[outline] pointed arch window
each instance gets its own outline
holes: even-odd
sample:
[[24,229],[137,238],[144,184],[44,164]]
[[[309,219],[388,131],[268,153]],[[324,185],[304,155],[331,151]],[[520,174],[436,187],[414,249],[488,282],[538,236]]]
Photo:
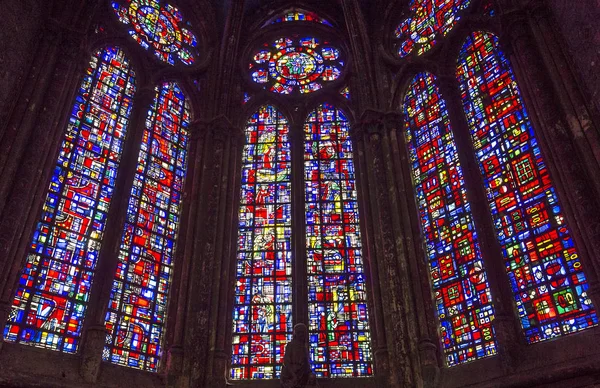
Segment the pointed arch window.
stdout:
[[125,53],[117,47],[107,47],[94,53],[81,83],[64,135],[52,178],[17,287],[10,314],[4,332],[4,340],[75,354],[79,346],[92,283],[105,230],[107,214],[111,203],[125,138],[127,133],[135,88],[135,74]]
[[439,321],[440,336],[447,366],[452,366],[496,354],[497,350],[492,322],[494,318],[492,299],[469,202],[467,198],[461,163],[458,158],[454,137],[445,103],[437,85],[437,79],[430,73],[418,73],[408,87],[404,102],[405,134],[409,152],[413,184],[415,191],[426,257],[428,261],[436,311]]
[[469,126],[471,138],[487,194],[487,200],[494,223],[496,235],[501,247],[516,306],[525,337],[530,344],[580,331],[598,324],[597,314],[587,293],[588,284],[571,231],[566,222],[557,194],[526,109],[510,63],[500,46],[497,36],[484,32],[475,32],[467,38],[459,54],[456,74],[462,95],[462,102]]
[[289,123],[275,107],[267,105],[259,108],[248,121],[245,129],[246,143],[243,151],[241,197],[240,202],[236,283],[233,318],[232,359],[231,378],[236,379],[272,379],[280,376],[285,346],[292,336],[292,256],[291,237],[292,231],[291,202],[292,193],[291,180],[291,148],[289,140]]
[[308,279],[308,322],[311,364],[317,377],[353,377],[368,376],[372,374],[372,360],[364,266],[362,257],[358,206],[352,145],[349,133],[349,124],[344,112],[328,104],[322,104],[309,114],[304,125],[305,144],[304,164],[306,232],[306,263]]
[[167,82],[156,88],[156,97],[147,117],[135,175],[127,209],[127,217],[120,244],[117,269],[114,279],[105,321],[107,337],[102,359],[116,364],[149,371],[157,371],[161,354],[166,321],[167,305],[172,276],[177,234],[179,228],[183,185],[186,174],[190,116],[189,102],[177,82]]

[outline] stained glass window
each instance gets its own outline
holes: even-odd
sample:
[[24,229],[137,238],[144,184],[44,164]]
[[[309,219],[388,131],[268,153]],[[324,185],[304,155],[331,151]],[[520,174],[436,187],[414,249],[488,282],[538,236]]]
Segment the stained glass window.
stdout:
[[258,50],[254,54],[250,61],[249,68],[252,80],[266,89],[279,94],[310,93],[319,90],[327,83],[337,80],[341,75],[344,64],[343,56],[340,50],[327,41],[313,37],[291,36],[279,38],[270,43],[266,43]]
[[489,287],[469,203],[467,199],[462,169],[458,156],[452,130],[445,103],[436,84],[436,78],[428,73],[418,73],[409,86],[404,102],[405,134],[410,156],[412,176],[427,259],[429,263],[431,281],[440,328],[440,335],[447,365],[451,366],[496,354],[497,350],[492,324],[494,311]]
[[340,91],[340,93],[341,95],[348,100],[350,100],[351,96],[349,87],[347,86]]
[[273,106],[264,106],[251,116],[246,127],[246,144],[243,151],[243,161],[237,261],[237,281],[234,299],[231,378],[236,379],[265,379],[278,378],[281,371],[285,346],[292,336],[292,312],[291,189],[291,163],[288,121]]
[[328,26],[333,26],[328,21],[322,18],[314,12],[306,11],[294,8],[289,10],[273,19],[267,24],[273,24],[287,22],[301,22],[306,21],[311,22],[315,22],[327,25]]
[[190,120],[188,101],[176,83],[166,83],[156,90],[156,95],[152,109],[148,113],[131,194],[128,202],[127,215],[118,256],[118,264],[112,287],[105,323],[107,331],[106,343],[103,353],[103,359],[124,366],[156,372],[162,349],[162,342],[165,326],[167,301],[172,276],[176,237],[179,225],[182,193],[187,161],[188,127]]
[[186,65],[192,65],[198,57],[197,40],[191,29],[189,22],[185,23],[181,13],[177,8],[167,3],[161,4],[161,0],[118,0],[112,2],[113,9],[120,21],[128,27],[129,34],[146,50],[151,50],[157,58],[172,65],[180,62]]
[[351,377],[368,376],[372,374],[372,361],[370,333],[368,320],[367,295],[360,234],[358,206],[353,159],[348,120],[343,112],[328,104],[323,104],[310,113],[304,126],[305,140],[304,172],[305,177],[306,251],[307,258],[310,355],[313,370],[317,377]]
[[50,184],[19,281],[4,335],[5,340],[75,354],[80,343],[81,331],[88,304],[90,290],[106,225],[106,219],[113,193],[124,141],[128,127],[135,87],[135,75],[128,60],[119,48],[111,47],[98,51],[93,55],[76,96]]
[[477,31],[467,38],[459,55],[457,75],[461,90],[464,109],[468,120],[473,144],[487,193],[487,200],[492,214],[497,238],[500,243],[522,327],[528,343],[533,343],[575,332],[597,325],[598,319],[588,294],[588,284],[570,229],[567,224],[549,172],[541,151],[509,61],[500,47],[497,36]]
[[470,6],[471,0],[410,0],[409,15],[400,24],[396,29],[395,36],[399,41],[397,48],[397,52],[400,57],[405,57],[413,53],[420,55],[428,51],[435,45],[437,40],[442,37],[447,35],[455,26],[461,18],[461,14]]

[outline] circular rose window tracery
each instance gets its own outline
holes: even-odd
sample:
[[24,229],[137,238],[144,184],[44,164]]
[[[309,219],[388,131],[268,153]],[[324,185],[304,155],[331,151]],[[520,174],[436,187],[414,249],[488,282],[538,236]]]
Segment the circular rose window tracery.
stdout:
[[113,1],[112,6],[121,23],[129,26],[129,33],[143,48],[153,51],[156,57],[165,62],[174,65],[179,62],[188,65],[192,65],[198,56],[197,40],[194,34],[188,29],[190,23],[184,23],[182,15],[177,8],[169,4],[162,4],[157,0],[125,0],[123,1]]
[[262,48],[254,52],[249,66],[251,77],[254,82],[273,92],[282,94],[309,93],[321,89],[329,82],[337,80],[341,75],[344,63],[341,59],[340,50],[332,46],[326,41],[322,41],[313,37],[303,37],[293,36],[279,38],[270,43],[264,44]]

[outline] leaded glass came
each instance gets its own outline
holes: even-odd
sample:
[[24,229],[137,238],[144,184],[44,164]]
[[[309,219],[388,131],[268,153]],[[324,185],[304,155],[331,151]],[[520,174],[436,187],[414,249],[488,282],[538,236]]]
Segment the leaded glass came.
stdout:
[[447,366],[452,366],[496,354],[497,349],[492,322],[494,318],[492,299],[470,206],[467,197],[463,175],[445,102],[440,93],[435,77],[428,73],[418,73],[410,84],[404,102],[405,134],[409,152],[413,181],[427,260],[429,264],[430,276],[439,323],[441,340]]
[[94,53],[78,90],[43,206],[19,281],[4,335],[5,340],[74,354],[80,345],[81,333],[102,241],[128,127],[135,87],[135,76],[128,59],[118,47],[108,47]]
[[332,45],[326,40],[313,37],[290,36],[277,39],[270,43],[266,43],[254,53],[249,65],[249,69],[252,80],[257,84],[272,92],[287,95],[300,93],[304,94],[313,92],[321,89],[327,84],[340,78],[344,65],[343,56],[340,50]]
[[313,370],[317,377],[360,377],[369,376],[373,374],[370,331],[368,319],[367,294],[359,222],[359,217],[352,144],[349,133],[349,122],[343,112],[328,104],[323,104],[309,114],[304,126],[304,163],[306,234],[306,257],[308,281],[308,296],[310,357]]
[[161,0],[118,0],[112,2],[112,7],[120,22],[128,26],[128,32],[135,41],[146,50],[151,50],[158,59],[171,65],[181,62],[185,65],[193,65],[198,57],[197,40],[190,28],[189,22],[185,23],[181,13],[177,8],[169,4],[161,4]]
[[167,311],[168,294],[171,288],[176,241],[180,220],[183,187],[186,170],[189,135],[190,112],[188,101],[177,83],[169,82],[156,89],[156,97],[147,117],[136,171],[128,203],[127,214],[119,251],[117,268],[114,278],[105,321],[107,333],[103,359],[116,364],[149,371],[157,371],[162,351]]
[[471,0],[410,0],[409,14],[400,24],[396,29],[395,36],[399,41],[397,47],[397,55],[401,57],[405,57],[411,54],[421,55],[430,50],[437,42],[441,38],[447,35],[456,25],[460,19],[462,13],[471,5]]
[[230,376],[234,379],[272,379],[280,376],[285,346],[292,338],[293,325],[292,318],[292,259],[291,236],[292,231],[291,204],[291,152],[288,120],[272,106],[263,106],[249,118],[246,127],[246,144],[243,151],[241,195],[239,211],[239,225],[236,281],[233,318],[232,355]]
[[520,321],[527,341],[533,343],[580,331],[598,324],[596,312],[588,294],[588,282],[570,229],[566,222],[562,208],[526,109],[510,63],[500,46],[497,37],[490,33],[476,32],[468,37],[460,51],[456,75],[461,88],[463,107],[468,120],[473,145],[487,192],[487,201],[494,221],[496,236],[501,246]]

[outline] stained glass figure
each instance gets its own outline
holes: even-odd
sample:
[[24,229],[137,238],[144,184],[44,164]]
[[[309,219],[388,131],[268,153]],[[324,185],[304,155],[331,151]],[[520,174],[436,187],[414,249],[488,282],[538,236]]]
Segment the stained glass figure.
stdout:
[[251,116],[246,125],[246,144],[243,151],[243,159],[237,259],[237,279],[234,302],[231,371],[230,376],[234,379],[265,379],[280,378],[285,346],[291,340],[293,331],[292,312],[291,187],[291,163],[288,121],[272,106],[264,106]]
[[405,57],[413,53],[417,55],[421,55],[430,50],[440,38],[446,36],[455,26],[461,18],[461,14],[470,6],[471,0],[410,0],[409,14],[400,24],[395,31],[395,36],[399,41],[397,48],[397,52],[400,57]]
[[492,323],[494,316],[492,300],[472,215],[466,193],[462,169],[458,156],[445,101],[441,96],[435,77],[428,73],[418,73],[409,86],[404,102],[405,134],[411,162],[412,177],[419,213],[425,251],[429,265],[431,281],[440,328],[440,336],[447,366],[452,366],[497,354],[497,348]]
[[107,333],[103,359],[116,364],[148,371],[157,371],[162,349],[166,318],[168,296],[170,291],[177,234],[179,226],[183,185],[186,172],[187,154],[189,137],[188,128],[190,120],[189,102],[177,84],[170,81],[156,88],[156,95],[152,108],[148,113],[138,158],[138,163],[128,204],[127,215],[118,255],[118,264],[114,279],[105,322]]
[[575,332],[597,325],[598,319],[588,293],[588,284],[570,228],[567,224],[547,166],[538,143],[510,63],[500,46],[497,37],[490,33],[476,32],[467,38],[459,54],[457,76],[461,89],[464,110],[468,120],[473,144],[483,177],[497,238],[501,246],[521,323],[527,342],[533,343]]
[[138,44],[147,50],[151,50],[158,59],[171,65],[181,62],[185,65],[192,65],[198,58],[198,43],[189,22],[185,22],[181,13],[177,8],[167,3],[163,3],[159,0],[114,0],[112,4],[113,9],[120,21],[128,27],[128,32]]
[[249,71],[254,82],[273,92],[281,94],[309,93],[319,90],[327,83],[337,80],[341,75],[344,65],[343,56],[340,50],[332,45],[327,41],[312,37],[295,36],[279,38],[270,43],[265,43],[259,50],[254,53],[249,65]]
[[368,319],[367,296],[359,223],[359,216],[351,140],[349,134],[349,124],[344,112],[328,104],[323,104],[309,114],[304,126],[305,140],[304,172],[305,188],[306,241],[310,353],[312,368],[317,377],[359,377],[373,375],[370,331]]
[[118,47],[108,47],[94,53],[78,90],[48,190],[19,281],[4,335],[5,340],[74,354],[78,348],[92,284],[121,157],[123,143],[127,133],[135,88],[135,76],[128,59]]
[[331,23],[326,20],[322,18],[317,14],[313,12],[301,10],[302,9],[293,8],[280,15],[273,19],[266,24],[272,24],[288,22],[315,22],[323,24],[332,27]]

